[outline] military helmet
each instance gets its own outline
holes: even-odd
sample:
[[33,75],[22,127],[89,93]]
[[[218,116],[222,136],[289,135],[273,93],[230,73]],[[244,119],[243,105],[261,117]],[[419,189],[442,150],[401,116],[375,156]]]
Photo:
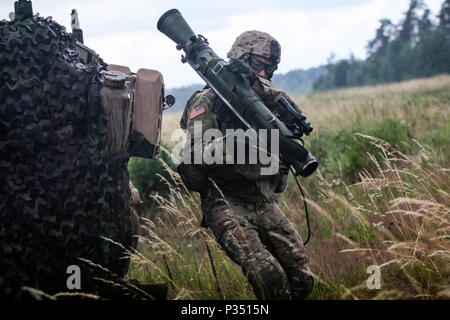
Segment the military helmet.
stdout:
[[244,54],[254,54],[262,56],[269,59],[274,63],[278,64],[280,62],[281,52],[281,48],[279,42],[274,38],[267,33],[259,31],[253,30],[251,31],[247,31],[238,36],[227,55],[228,58],[233,59],[237,59],[241,58]]

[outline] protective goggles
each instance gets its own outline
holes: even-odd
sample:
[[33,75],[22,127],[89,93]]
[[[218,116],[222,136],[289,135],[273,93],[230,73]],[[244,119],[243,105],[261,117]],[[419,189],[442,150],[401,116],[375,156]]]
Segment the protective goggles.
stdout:
[[277,64],[272,64],[270,65],[263,62],[259,60],[252,56],[249,57],[248,62],[251,68],[258,72],[262,71],[264,68],[267,75],[271,75],[277,70],[278,66]]

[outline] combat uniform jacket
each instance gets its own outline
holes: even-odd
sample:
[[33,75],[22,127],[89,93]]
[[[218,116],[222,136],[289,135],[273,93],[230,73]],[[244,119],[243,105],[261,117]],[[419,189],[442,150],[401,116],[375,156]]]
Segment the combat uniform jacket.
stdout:
[[[279,173],[272,175],[260,175],[261,164],[199,164],[184,166],[185,175],[189,175],[198,191],[204,188],[199,185],[208,185],[210,177],[223,192],[227,196],[235,197],[244,201],[253,202],[274,197],[275,193],[283,192],[287,186],[288,168],[281,163]],[[189,132],[190,136],[194,136],[194,121],[201,121],[202,127],[202,134],[209,129],[219,129],[225,137],[225,129],[246,129],[238,118],[233,114],[212,89],[207,86],[194,93],[187,103],[180,122],[181,127]],[[290,120],[289,115],[277,101],[283,95],[299,113],[299,107],[281,90],[277,88],[268,80],[258,77],[264,89],[260,96],[265,105],[273,112],[279,115],[280,120],[288,124]],[[215,142],[202,140],[186,152],[202,152]]]
[[[203,216],[201,226],[211,229],[217,241],[231,259],[239,265],[252,286],[255,296],[259,299],[305,299],[313,289],[313,279],[301,237],[293,225],[277,204],[276,193],[284,191],[287,182],[288,172],[286,167],[280,165],[279,172],[273,175],[261,175],[261,165],[219,164],[197,164],[185,166],[184,174],[191,176],[193,188],[200,191]],[[194,134],[194,121],[202,121],[202,132],[208,129],[218,129],[223,133],[228,129],[242,128],[242,124],[228,109],[210,88],[206,87],[196,92],[188,102],[181,120],[181,127],[189,131],[190,135]],[[284,109],[276,103],[282,94],[299,112],[298,106],[283,92],[272,85],[269,80],[259,79],[265,90],[259,95],[268,108],[278,113],[282,122],[288,122],[289,118]],[[185,152],[198,152],[211,147],[216,142],[205,139],[199,140],[190,151],[185,149]],[[210,178],[215,184],[211,184],[204,177]],[[204,186],[199,188],[195,184]]]

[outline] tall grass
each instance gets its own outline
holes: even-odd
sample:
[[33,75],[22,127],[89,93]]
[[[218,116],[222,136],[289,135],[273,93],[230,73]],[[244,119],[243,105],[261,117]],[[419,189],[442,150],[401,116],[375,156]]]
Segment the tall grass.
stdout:
[[200,226],[201,215],[200,201],[197,194],[190,193],[183,184],[178,174],[166,165],[166,169],[170,174],[172,182],[161,177],[170,187],[170,191],[166,196],[155,195],[154,200],[158,203],[159,211],[153,213],[153,219],[141,218],[141,227],[142,231],[139,237],[139,255],[131,255],[132,261],[132,269],[127,276],[149,283],[169,282],[169,298],[174,299],[254,299],[248,284],[239,267],[234,264],[222,251],[217,244],[212,233]]
[[[320,169],[314,176],[303,181],[310,210],[312,237],[306,248],[316,283],[310,299],[450,299],[449,179],[448,162],[450,87],[450,76],[441,76],[429,79],[410,81],[398,84],[326,92],[296,98],[316,128],[306,144],[319,152],[323,152]],[[171,299],[255,299],[250,287],[238,266],[233,263],[219,247],[210,231],[200,227],[201,215],[199,196],[186,190],[177,173],[165,165],[171,179],[161,178],[169,187],[169,194],[152,196],[159,206],[143,218],[138,250],[132,254],[132,265],[128,276],[148,283],[169,282]],[[302,236],[306,235],[305,219],[302,208],[301,196],[291,179],[288,191],[280,197],[280,206],[294,223]],[[368,289],[366,283],[368,277],[367,266],[379,265],[381,273],[381,289]],[[327,141],[339,145],[332,147]],[[165,136],[171,131],[166,127]],[[357,157],[349,156],[356,151]]]
[[[379,139],[365,136],[378,148],[383,157],[382,165],[372,156],[372,160],[378,168],[376,174],[360,171],[360,182],[348,186],[343,181],[327,181],[321,177],[321,185],[318,200],[309,200],[313,212],[312,216],[321,218],[315,223],[316,234],[312,239],[309,249],[312,270],[316,273],[319,282],[311,298],[323,299],[358,298],[448,298],[448,291],[450,283],[450,264],[448,171],[434,161],[432,152],[421,146],[419,155],[407,155]],[[365,272],[370,264],[381,267],[382,285],[380,290],[369,290],[366,285],[366,279],[370,276]]]
[[[307,199],[311,210],[313,237],[307,248],[312,269],[316,276],[316,285],[310,299],[425,298],[448,298],[450,267],[448,171],[434,162],[432,152],[422,147],[419,155],[406,155],[381,140],[366,136],[383,154],[384,164],[380,165],[375,157],[372,158],[378,168],[377,174],[360,173],[360,182],[350,186],[338,181],[328,181],[319,174],[320,182],[319,196],[317,200]],[[143,219],[144,231],[140,237],[139,255],[132,255],[133,266],[129,276],[150,283],[165,281],[170,284],[170,297],[174,299],[255,299],[239,267],[232,263],[218,246],[210,232],[200,227],[201,213],[197,196],[187,192],[176,173],[171,172],[176,183],[171,185],[170,195],[156,197],[161,209],[153,220]],[[297,215],[298,191],[290,190],[281,204],[285,211],[302,231],[303,219]],[[382,285],[380,290],[369,290],[366,285],[367,269],[371,264],[381,267]]]

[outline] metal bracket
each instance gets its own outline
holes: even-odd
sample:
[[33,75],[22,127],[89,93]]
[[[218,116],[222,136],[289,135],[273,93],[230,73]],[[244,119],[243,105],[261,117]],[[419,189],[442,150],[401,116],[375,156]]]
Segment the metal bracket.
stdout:
[[213,67],[212,72],[215,75],[219,74],[222,70],[223,69],[223,65],[219,62]]

